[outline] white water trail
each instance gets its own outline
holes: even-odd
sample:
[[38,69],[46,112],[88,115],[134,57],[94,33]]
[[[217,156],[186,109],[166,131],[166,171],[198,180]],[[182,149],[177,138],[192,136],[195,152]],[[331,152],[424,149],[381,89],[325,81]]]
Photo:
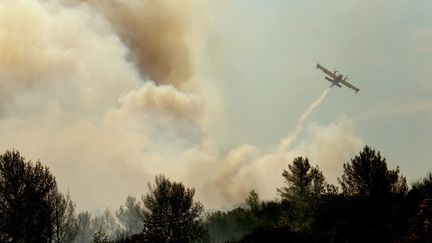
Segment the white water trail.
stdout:
[[299,133],[303,130],[305,121],[319,105],[320,105],[327,95],[330,89],[331,88],[327,88],[316,101],[313,102],[304,112],[300,117],[296,124],[295,128],[286,138],[281,141],[279,149],[285,150],[288,149],[291,144],[295,141]]

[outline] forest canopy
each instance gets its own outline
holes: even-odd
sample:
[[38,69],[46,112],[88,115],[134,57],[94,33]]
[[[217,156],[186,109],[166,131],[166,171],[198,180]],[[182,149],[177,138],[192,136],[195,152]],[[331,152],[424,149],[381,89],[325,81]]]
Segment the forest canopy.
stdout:
[[368,242],[432,242],[431,222],[432,218],[432,173],[428,173],[425,178],[416,182],[409,188],[404,176],[400,174],[399,168],[389,169],[385,158],[378,151],[366,145],[354,158],[343,164],[343,173],[338,180],[338,185],[333,185],[327,182],[323,173],[317,165],[313,165],[307,157],[296,157],[280,174],[286,182],[279,188],[275,188],[279,197],[269,201],[262,201],[256,191],[252,189],[244,203],[230,210],[205,211],[203,205],[194,199],[195,193],[194,188],[188,188],[180,182],[174,182],[163,175],[157,175],[153,184],[149,182],[147,192],[140,200],[128,195],[124,205],[114,212],[107,208],[104,213],[93,215],[86,211],[77,213],[71,194],[58,191],[56,180],[50,170],[39,161],[34,163],[27,160],[16,150],[7,151],[0,156],[0,242],[264,242]]

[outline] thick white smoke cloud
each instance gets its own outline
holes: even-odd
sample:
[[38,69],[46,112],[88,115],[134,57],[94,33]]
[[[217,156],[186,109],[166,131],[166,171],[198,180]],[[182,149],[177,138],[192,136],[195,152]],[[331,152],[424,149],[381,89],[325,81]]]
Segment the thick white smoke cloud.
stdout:
[[[267,151],[263,151],[251,145],[244,145],[230,151],[224,158],[214,157],[215,161],[197,165],[199,169],[195,176],[190,177],[199,179],[199,175],[207,177],[206,183],[203,188],[204,198],[216,197],[207,204],[214,207],[222,205],[231,205],[241,202],[250,190],[255,189],[263,199],[273,199],[276,195],[276,189],[283,184],[282,172],[293,159],[298,156],[306,156],[310,158],[312,163],[318,164],[327,176],[331,183],[336,183],[336,177],[342,173],[342,163],[346,161],[359,150],[363,141],[356,135],[353,121],[344,116],[339,117],[334,123],[324,126],[313,123],[306,127],[306,136],[295,145],[297,136],[304,130],[306,119],[323,100],[330,89],[326,89],[320,97],[309,106],[301,116],[293,131],[274,148]],[[208,169],[213,172],[210,176],[205,173]]]
[[146,192],[146,186],[155,174],[163,173],[196,188],[198,198],[208,207],[228,206],[242,201],[250,189],[255,188],[266,198],[274,197],[276,188],[282,181],[280,174],[294,156],[309,153],[317,163],[322,158],[331,170],[335,162],[357,150],[360,145],[352,123],[345,117],[328,126],[311,125],[307,138],[296,147],[263,151],[247,144],[234,149],[226,154],[220,152],[214,138],[223,120],[223,97],[211,79],[203,74],[201,61],[205,59],[200,48],[204,48],[202,24],[206,22],[206,1],[191,0],[179,1],[152,1],[146,0],[93,2],[93,1],[50,0],[42,1],[6,0],[0,3],[0,150],[17,149],[27,158],[38,159],[50,167],[63,190],[69,189],[79,208],[91,210],[108,206],[116,207],[130,194],[137,196]]

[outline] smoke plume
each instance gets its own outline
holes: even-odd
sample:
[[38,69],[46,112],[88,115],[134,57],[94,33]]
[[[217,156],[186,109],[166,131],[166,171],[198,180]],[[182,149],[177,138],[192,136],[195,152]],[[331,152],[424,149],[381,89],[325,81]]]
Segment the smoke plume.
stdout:
[[300,117],[293,131],[274,148],[267,151],[263,151],[251,145],[244,145],[230,151],[226,156],[206,165],[202,168],[192,177],[197,179],[211,164],[218,165],[210,169],[215,172],[207,179],[202,191],[204,199],[216,195],[220,195],[208,203],[210,206],[231,205],[242,201],[248,194],[250,190],[255,189],[263,199],[273,199],[276,195],[276,189],[283,184],[282,172],[293,159],[298,156],[308,156],[313,163],[317,163],[322,170],[329,176],[330,183],[336,183],[336,177],[341,174],[342,163],[360,149],[362,142],[355,133],[355,126],[353,121],[344,116],[339,117],[336,122],[325,126],[313,124],[307,127],[306,136],[296,147],[292,146],[297,137],[304,129],[306,120],[321,103],[329,92],[329,88],[322,93],[320,97],[307,108]]
[[[171,84],[181,89],[183,83],[191,81],[194,74],[194,66],[191,46],[197,46],[199,41],[195,34],[194,30],[199,28],[198,24],[203,22],[204,18],[200,18],[202,14],[203,8],[199,5],[203,5],[205,1],[193,0],[180,1],[166,0],[159,1],[145,0],[132,0],[128,1],[118,0],[108,0],[104,1],[90,0],[82,0],[103,14],[109,22],[116,33],[125,45],[129,47],[131,58],[137,65],[141,74],[146,78],[152,80],[158,84]],[[195,22],[198,17],[201,22]]]
[[316,108],[320,105],[327,95],[330,89],[331,88],[327,88],[318,99],[311,104],[304,112],[300,117],[296,124],[295,128],[286,138],[281,141],[281,146],[285,147],[283,148],[288,148],[296,139],[299,133],[303,130],[305,121],[313,112]]
[[[68,189],[80,209],[93,209],[118,206],[129,195],[138,196],[147,192],[146,186],[155,174],[164,173],[167,177],[184,182],[188,186],[197,188],[197,197],[208,207],[229,206],[243,201],[248,191],[254,187],[265,199],[275,197],[275,188],[281,185],[281,172],[295,155],[313,154],[315,161],[325,158],[329,164],[358,148],[359,142],[352,124],[347,118],[342,118],[327,126],[310,126],[310,134],[294,148],[287,148],[303,129],[305,120],[324,98],[327,91],[305,111],[292,134],[274,149],[264,151],[251,145],[244,145],[231,149],[228,153],[220,152],[223,145],[216,143],[215,134],[220,134],[226,97],[222,95],[213,79],[205,75],[205,32],[203,27],[208,21],[206,1],[196,0],[173,1],[132,0],[128,1],[112,0],[103,1],[87,0],[3,0],[0,4],[0,150],[17,149],[28,158],[39,159],[51,168],[62,190]],[[334,155],[327,151],[330,146]]]

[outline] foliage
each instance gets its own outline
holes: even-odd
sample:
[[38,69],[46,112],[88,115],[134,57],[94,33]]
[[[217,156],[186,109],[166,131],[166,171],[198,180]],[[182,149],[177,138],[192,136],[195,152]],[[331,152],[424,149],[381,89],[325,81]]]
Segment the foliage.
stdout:
[[70,196],[69,193],[65,196],[57,190],[55,178],[51,173],[48,168],[44,166],[38,161],[34,163],[25,160],[18,151],[6,151],[0,158],[0,241],[7,242],[72,242],[76,235],[78,228],[78,224],[75,212],[75,205]]
[[245,200],[246,204],[249,206],[252,211],[255,211],[259,210],[260,205],[259,204],[259,197],[257,193],[253,190],[252,189],[249,193],[249,197]]
[[77,236],[74,242],[78,243],[83,242],[89,242],[93,241],[95,237],[100,241],[131,242],[135,242],[136,236],[137,235],[142,232],[143,228],[142,219],[142,208],[141,203],[137,201],[133,196],[128,196],[126,200],[125,205],[121,205],[119,210],[116,211],[115,215],[107,208],[103,213],[93,216],[87,211],[79,213],[78,216],[79,228]]
[[78,243],[83,242],[90,242],[93,238],[93,233],[94,235],[93,229],[91,223],[91,215],[89,212],[85,211],[84,212],[80,212],[78,215],[78,232],[74,242]]
[[328,190],[332,192],[336,190],[334,186],[328,185],[322,172],[320,171],[318,166],[312,167],[309,163],[308,158],[297,157],[293,161],[293,163],[288,165],[288,170],[283,171],[282,175],[285,179],[285,186],[277,190],[282,199],[290,204],[290,208],[289,209],[282,219],[282,224],[289,224],[293,231],[309,231],[313,228],[316,209],[316,204],[322,195],[328,194]]
[[253,216],[251,213],[251,211],[245,208],[238,207],[234,209],[227,212],[218,211],[210,213],[206,216],[206,220],[205,227],[207,231],[208,235],[208,242],[222,242],[238,240],[245,235],[249,233],[253,230],[255,224]]
[[101,225],[96,231],[93,236],[93,242],[96,243],[106,243],[110,241],[108,236],[105,231],[105,230]]
[[255,190],[251,191],[242,206],[226,211],[218,211],[207,213],[204,222],[201,216],[203,209],[201,204],[193,200],[195,193],[194,189],[185,188],[182,183],[171,182],[163,176],[157,176],[153,185],[149,184],[149,193],[142,197],[142,203],[129,195],[124,204],[113,214],[107,209],[102,214],[94,216],[85,211],[75,216],[75,204],[68,193],[64,194],[58,191],[54,177],[48,169],[39,162],[34,163],[27,161],[16,151],[6,151],[0,158],[0,242],[111,242],[126,243],[149,242],[330,242],[393,242],[397,243],[412,242],[432,242],[432,172],[428,173],[426,177],[420,181],[413,183],[412,189],[407,193],[406,178],[399,174],[399,169],[388,170],[386,160],[380,153],[366,145],[350,162],[344,164],[344,174],[338,179],[343,191],[338,193],[338,188],[327,183],[323,174],[317,166],[311,166],[307,158],[297,157],[282,174],[285,180],[285,185],[277,190],[282,200],[262,201]]
[[432,198],[432,172],[428,172],[427,176],[422,180],[418,182],[413,183],[412,188],[413,191],[419,194],[420,194],[421,197],[426,198]]
[[116,213],[116,217],[117,217],[122,228],[123,233],[122,234],[126,237],[133,236],[131,235],[139,234],[143,229],[142,216],[141,216],[143,209],[141,204],[132,196],[128,196],[124,206],[122,205]]
[[[415,220],[409,234],[408,239],[411,242],[432,242],[432,199],[424,199],[421,203],[415,218]],[[430,172],[428,176],[430,179]]]
[[144,236],[146,241],[151,242],[190,242],[200,237],[202,233],[201,221],[202,222],[201,214],[203,210],[203,206],[198,202],[194,202],[193,199],[195,193],[194,189],[185,188],[182,183],[171,182],[162,175],[156,176],[154,185],[149,184],[149,193],[142,198],[144,206],[143,214]]
[[79,228],[79,224],[78,219],[75,214],[75,203],[72,201],[69,193],[66,194],[66,196],[56,190],[54,190],[50,199],[53,209],[52,213],[53,223],[53,242],[62,243],[68,243],[73,241],[77,235]]
[[[420,193],[420,198],[425,197],[429,180],[427,178],[417,185],[416,190],[423,192],[406,194],[407,188],[405,178],[399,175],[399,170],[388,170],[385,159],[379,153],[367,146],[359,154],[352,159],[352,164],[344,164],[345,174],[339,180],[343,187],[341,195],[335,186],[327,184],[323,175],[317,167],[311,167],[307,158],[296,158],[283,173],[285,180],[285,186],[277,190],[284,201],[278,205],[277,225],[261,220],[263,216],[253,212],[255,219],[250,222],[255,222],[254,228],[242,238],[238,242],[279,242],[283,241],[296,242],[410,242],[409,237],[405,237],[413,222],[417,222],[417,231],[411,229],[410,237],[416,236],[421,239],[431,232],[426,214],[419,214],[420,210],[415,210]],[[423,205],[422,213],[427,211],[428,206]],[[410,221],[414,214],[421,215]]]
[[47,167],[42,166],[39,161],[34,164],[25,160],[18,151],[6,151],[0,158],[0,234],[4,240],[15,242],[49,242],[53,233],[53,227],[51,219],[53,210],[50,200],[50,196],[56,189],[55,177],[51,174]]
[[280,242],[301,243],[307,242],[308,243],[321,242],[316,239],[314,235],[313,235],[308,232],[295,232],[291,231],[289,227],[283,226],[284,227],[266,228],[258,228],[251,233],[245,236],[237,242],[242,243],[268,242],[272,242],[276,243]]
[[407,190],[407,186],[405,177],[399,175],[399,170],[398,166],[395,170],[388,170],[387,167],[386,159],[381,156],[379,151],[377,152],[368,146],[365,146],[362,151],[351,160],[351,163],[346,163],[343,165],[344,171],[342,178],[337,178],[342,188],[344,194],[352,196],[354,195],[370,197],[371,198],[386,197],[397,194],[404,194]]
[[121,231],[121,227],[118,221],[108,208],[102,213],[102,214],[94,216],[91,220],[91,228],[93,229],[93,233],[94,235],[99,233],[99,236],[102,232],[105,240],[105,238],[109,241],[114,241],[122,237]]
[[404,197],[407,191],[407,186],[405,177],[399,175],[399,169],[391,170],[388,169],[386,159],[378,152],[366,145],[361,152],[350,161],[352,162],[343,164],[344,174],[338,180],[342,188],[342,197],[334,198],[332,202],[338,205],[327,218],[333,217],[333,231],[335,240],[353,242],[364,242],[374,240],[382,242],[390,242],[394,239],[400,237],[403,230],[406,230],[406,224],[402,223],[408,219],[404,212],[409,211]]
[[278,189],[277,190],[282,199],[289,201],[305,200],[315,199],[322,195],[326,193],[329,186],[326,182],[324,177],[318,166],[312,167],[309,163],[308,158],[297,157],[293,161],[293,163],[288,165],[288,170],[283,170],[282,176],[285,178],[285,182],[286,186]]
[[[207,214],[204,224],[206,230],[208,234],[207,242],[220,242],[237,241],[259,229],[271,229],[279,227],[279,222],[281,222],[283,216],[286,212],[288,203],[283,202],[268,201],[270,202],[260,202],[256,208],[252,209],[252,207],[240,207],[227,211],[218,211]],[[251,192],[249,197],[245,200],[250,201],[251,198],[258,199],[259,198],[257,194]]]

